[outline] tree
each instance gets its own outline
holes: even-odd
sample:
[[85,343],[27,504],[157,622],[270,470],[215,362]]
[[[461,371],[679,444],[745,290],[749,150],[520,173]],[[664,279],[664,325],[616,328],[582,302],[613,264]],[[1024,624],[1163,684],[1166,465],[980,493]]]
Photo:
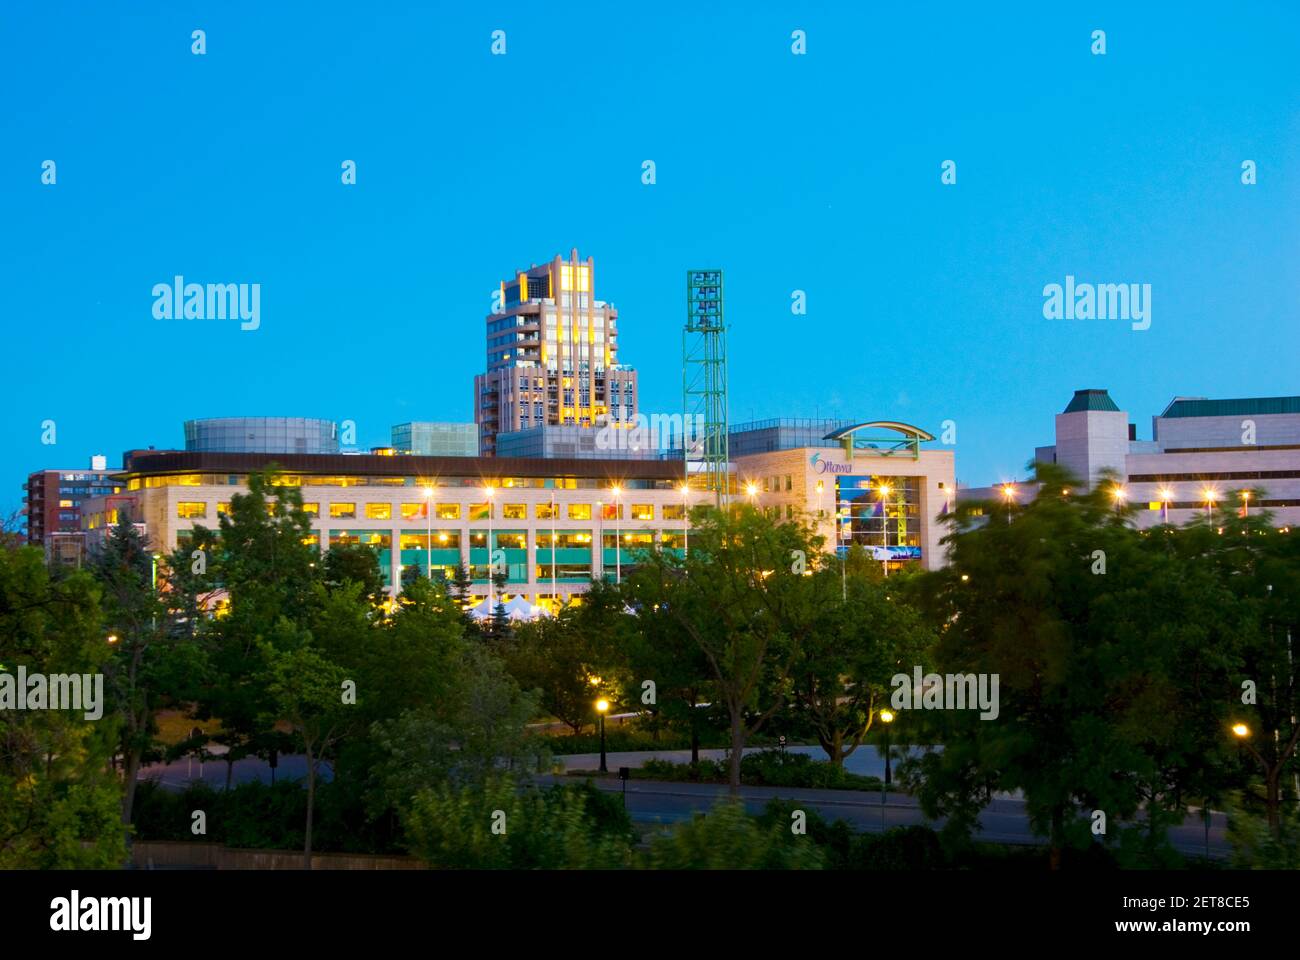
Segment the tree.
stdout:
[[805,633],[792,672],[793,695],[798,713],[807,717],[832,764],[838,766],[862,744],[881,705],[888,701],[892,677],[901,672],[910,674],[912,665],[922,663],[935,636],[908,602],[898,577],[888,578],[855,572],[842,584],[840,572],[831,565],[822,565],[801,583],[814,623]]
[[264,642],[278,632],[281,619],[302,627],[311,616],[314,598],[310,585],[322,579],[317,553],[309,544],[311,525],[297,487],[277,484],[273,466],[265,471],[249,475],[248,494],[233,496],[227,513],[222,516],[219,537],[201,527],[194,528],[194,541],[212,543],[217,553],[208,560],[208,573],[225,588],[230,602],[223,616],[209,623],[203,633],[206,677],[195,698],[197,719],[221,718],[222,732],[215,738],[227,746],[227,787],[234,762],[248,755],[266,755],[283,746],[283,738],[262,721],[271,715]]
[[[284,719],[301,744],[307,760],[307,803],[304,850],[304,868],[311,870],[312,832],[316,784],[319,773],[319,765],[355,721],[354,701],[345,702],[347,672],[311,647],[309,637],[297,637],[298,644],[291,649],[282,649],[287,643],[264,646],[263,651],[269,670],[268,690],[275,711],[266,720]],[[280,625],[285,632],[292,629],[286,620]]]
[[656,869],[675,870],[715,869],[724,870],[821,869],[824,864],[823,854],[811,837],[791,835],[789,821],[763,827],[747,814],[742,803],[723,801],[707,814],[698,814],[690,820],[677,825],[671,831],[652,838],[649,858],[651,866]]
[[120,725],[119,749],[123,760],[124,785],[121,809],[122,827],[129,828],[139,769],[144,758],[155,753],[156,713],[171,703],[175,693],[183,689],[195,666],[194,647],[177,641],[169,628],[168,613],[157,592],[157,563],[139,532],[124,513],[91,561],[88,568],[102,588],[106,632],[111,638],[105,672]]
[[790,674],[798,655],[799,645],[811,624],[798,582],[807,559],[815,555],[820,542],[807,528],[793,522],[775,524],[748,506],[727,512],[696,509],[689,558],[661,552],[646,555],[643,562],[625,581],[636,609],[667,612],[694,642],[709,666],[714,691],[726,708],[731,730],[730,789],[733,796],[739,793],[741,758],[746,741],[787,702]]
[[997,521],[985,522],[979,513],[993,505],[962,504],[953,516],[949,567],[921,577],[916,589],[940,634],[935,671],[999,680],[997,718],[969,710],[928,710],[899,719],[941,748],[904,764],[900,774],[917,793],[926,816],[948,818],[943,833],[950,843],[968,836],[993,789],[1023,792],[1031,829],[1049,839],[1052,868],[1059,868],[1065,848],[1095,844],[1090,827],[1093,810],[1106,814],[1108,843],[1126,845],[1134,814],[1145,805],[1148,827],[1138,849],[1153,863],[1168,851],[1163,829],[1185,809],[1187,790],[1196,783],[1197,751],[1215,740],[1215,704],[1221,712],[1230,684],[1233,656],[1250,624],[1207,562],[1168,556],[1165,538],[1183,535],[1169,529],[1143,534],[1126,525],[1126,511],[1114,506],[1105,481],[1083,495],[1076,481],[1054,465],[1037,465],[1038,495],[1024,506],[997,507]]
[[359,584],[366,599],[374,606],[382,605],[388,598],[383,576],[375,550],[371,547],[361,544],[340,544],[330,548],[325,554],[323,569],[323,582],[332,589],[337,589],[349,582]]
[[[7,702],[0,711],[0,869],[72,869],[105,868],[121,864],[127,852],[121,824],[121,792],[110,765],[116,741],[115,718],[107,711],[98,719],[87,719],[86,711],[42,709],[17,711]],[[0,686],[0,703],[8,696],[26,696],[29,691],[17,688],[17,669],[24,666],[30,675],[87,674],[97,675],[109,654],[99,602],[99,589],[87,571],[75,571],[52,581],[39,548],[17,546],[11,541],[0,547],[0,685],[14,684],[7,694]]]

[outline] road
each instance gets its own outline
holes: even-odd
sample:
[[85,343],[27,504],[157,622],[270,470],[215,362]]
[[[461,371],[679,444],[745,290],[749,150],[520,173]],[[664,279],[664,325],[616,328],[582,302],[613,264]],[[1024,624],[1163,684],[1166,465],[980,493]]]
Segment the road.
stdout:
[[[857,830],[875,832],[885,828],[908,825],[942,826],[942,821],[927,821],[914,798],[901,793],[887,792],[882,812],[880,791],[821,790],[744,786],[740,797],[749,811],[759,813],[769,800],[779,797],[799,802],[828,819],[843,819]],[[632,780],[627,783],[627,808],[634,821],[645,823],[671,823],[686,819],[696,812],[705,811],[727,796],[726,785]],[[980,815],[980,840],[1011,844],[1036,844],[1042,841],[1030,832],[1022,798],[1014,794],[997,794]],[[183,760],[141,768],[140,779],[157,778],[166,789],[180,790],[199,777],[199,763]],[[1199,810],[1192,811],[1181,826],[1169,830],[1172,846],[1187,855],[1204,856],[1206,848],[1204,822]],[[607,767],[615,773],[620,766],[639,767],[652,757],[680,763],[689,762],[689,750],[607,754]],[[847,771],[883,778],[884,760],[876,748],[863,746],[844,761]],[[270,769],[264,761],[249,757],[234,764],[232,783],[270,782]],[[1226,814],[1212,811],[1209,847],[1210,857],[1223,860],[1232,852],[1226,840]],[[304,756],[282,755],[276,772],[278,780],[302,779],[307,771]],[[578,754],[556,757],[557,767],[569,771],[598,770],[599,754]],[[218,760],[202,764],[202,780],[218,790],[226,781],[226,764]],[[621,793],[622,783],[612,776],[592,780],[600,789]],[[788,750],[826,758],[820,747],[792,747]],[[702,758],[721,759],[725,750],[700,750]],[[566,776],[543,776],[538,783],[566,782]],[[328,765],[322,765],[321,778],[328,781],[332,774]],[[893,749],[895,767],[906,748]]]

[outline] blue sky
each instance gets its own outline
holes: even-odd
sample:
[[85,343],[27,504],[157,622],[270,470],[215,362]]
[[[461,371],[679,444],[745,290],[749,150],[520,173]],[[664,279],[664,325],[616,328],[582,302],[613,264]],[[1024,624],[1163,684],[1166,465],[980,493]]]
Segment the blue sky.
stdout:
[[[378,4],[220,3],[7,5],[0,15],[0,254],[8,395],[0,457],[0,510],[19,507],[27,471],[84,466],[91,453],[181,445],[184,418],[268,414],[354,419],[362,444],[387,443],[390,424],[413,419],[469,420],[491,292],[505,275],[574,247],[596,258],[597,294],[620,308],[621,360],[638,367],[644,412],[678,411],[685,269],[713,265],[726,269],[732,421],[789,415],[903,419],[934,431],[955,420],[958,480],[977,485],[1017,475],[1076,387],[1107,387],[1149,438],[1151,417],[1175,394],[1219,397],[1294,394],[1300,269],[1300,4],[1282,3],[903,5],[756,3]],[[179,273],[191,281],[261,283],[261,329],[245,333],[237,323],[154,320],[150,289]],[[1043,287],[1070,274],[1082,281],[1152,284],[1152,323],[1043,319]],[[791,291],[807,291],[807,316],[791,316]],[[490,55],[492,30],[506,30],[507,55]],[[356,160],[358,184],[340,184],[340,163]],[[807,31],[807,55],[791,55],[792,30]],[[207,55],[191,54],[191,30],[206,30]],[[957,185],[940,184],[941,162],[957,162]],[[1257,162],[1258,184],[1241,185],[1241,162]],[[1106,30],[1106,55],[1090,54],[1092,30]],[[57,161],[57,185],[40,184],[45,159]],[[57,445],[40,444],[45,419],[58,425]],[[644,159],[656,161],[657,184],[641,184]]]

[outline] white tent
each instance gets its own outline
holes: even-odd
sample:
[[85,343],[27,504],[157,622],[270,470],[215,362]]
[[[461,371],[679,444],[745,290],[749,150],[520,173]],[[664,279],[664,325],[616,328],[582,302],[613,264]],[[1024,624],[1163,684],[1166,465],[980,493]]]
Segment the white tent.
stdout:
[[494,605],[487,597],[481,602],[469,610],[469,616],[479,620],[490,618],[493,614]]

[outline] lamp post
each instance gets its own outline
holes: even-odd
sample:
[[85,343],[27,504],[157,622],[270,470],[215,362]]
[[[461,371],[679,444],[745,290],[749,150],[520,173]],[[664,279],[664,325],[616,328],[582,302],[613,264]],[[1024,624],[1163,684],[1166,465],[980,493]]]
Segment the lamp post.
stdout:
[[1119,484],[1115,484],[1112,489],[1112,495],[1115,505],[1115,509],[1117,514],[1121,512],[1127,495],[1127,493],[1123,486]]
[[1207,521],[1212,521],[1212,512],[1214,503],[1218,493],[1212,488],[1205,488],[1204,493],[1206,501],[1206,513]]
[[1243,490],[1240,495],[1243,502],[1243,508],[1242,515],[1243,519],[1248,519],[1249,502],[1250,498],[1250,490]]
[[886,789],[892,782],[890,758],[890,742],[889,738],[890,726],[894,719],[894,714],[886,709],[880,711],[880,718],[884,726],[884,734],[885,774],[881,792],[881,817],[882,833],[885,829],[885,799]]
[[1169,512],[1171,507],[1172,497],[1172,492],[1170,488],[1164,487],[1160,492],[1163,516],[1161,522],[1169,523]]
[[489,484],[484,489],[487,502],[488,514],[487,541],[488,571],[488,593],[489,609],[493,606],[492,602],[494,585],[493,580],[494,569],[493,556],[492,528],[494,487]]
[[620,499],[621,489],[616,483],[612,488],[612,493],[614,501],[616,549],[616,583],[621,583],[621,527],[620,523],[621,503]]
[[431,563],[432,535],[431,526],[434,489],[430,486],[424,487],[426,522],[426,577],[431,583]]
[[883,574],[887,577],[889,572],[888,559],[888,524],[887,499],[892,489],[886,484],[881,484],[880,489],[883,540],[885,555],[882,560]]
[[557,559],[557,540],[556,527],[557,505],[553,488],[551,494],[551,503],[552,537],[551,541],[552,561],[552,601],[556,609],[557,615],[559,605],[557,583],[556,567]]
[[1011,522],[1011,509],[1014,502],[1015,494],[1015,489],[1013,484],[1008,483],[1003,485],[1002,490],[1007,506],[1007,520],[1008,526]]
[[605,715],[609,708],[609,701],[602,697],[596,701],[595,706],[599,716],[600,736],[600,759],[599,772],[604,773],[608,772],[606,756]]
[[684,483],[681,488],[683,503],[684,556],[689,558],[689,488],[688,484]]

